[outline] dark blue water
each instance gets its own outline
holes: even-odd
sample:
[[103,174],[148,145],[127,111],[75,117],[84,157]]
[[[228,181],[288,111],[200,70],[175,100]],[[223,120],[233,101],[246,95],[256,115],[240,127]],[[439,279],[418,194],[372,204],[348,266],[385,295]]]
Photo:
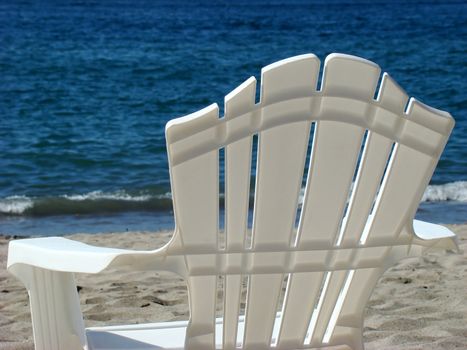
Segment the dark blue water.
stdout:
[[[159,228],[172,226],[170,189],[163,127],[168,120],[194,111],[214,102],[223,104],[223,96],[251,75],[259,77],[261,67],[283,58],[309,52],[315,53],[323,60],[330,52],[342,52],[361,56],[375,62],[392,75],[409,94],[434,107],[449,111],[455,118],[457,123],[431,184],[420,213],[423,218],[441,222],[467,222],[467,98],[467,5],[461,1],[442,4],[436,1],[373,2],[343,1],[282,2],[277,1],[214,2],[127,1],[32,2],[0,2],[0,233],[59,233],[63,232]],[[70,217],[75,218],[70,230]]]

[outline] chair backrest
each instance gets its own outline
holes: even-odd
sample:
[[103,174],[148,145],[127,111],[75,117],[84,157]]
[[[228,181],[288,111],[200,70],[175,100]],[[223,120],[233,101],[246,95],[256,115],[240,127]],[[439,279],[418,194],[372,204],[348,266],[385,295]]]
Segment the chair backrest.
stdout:
[[[225,116],[220,119],[218,106],[214,104],[193,114],[168,122],[166,129],[176,229],[171,250],[183,255],[188,283],[191,316],[186,340],[188,348],[214,348],[216,303],[220,289],[223,297],[223,349],[234,349],[241,331],[243,348],[268,349],[275,343],[276,348],[304,348],[346,342],[355,330],[361,331],[361,313],[376,281],[387,266],[394,245],[411,242],[405,228],[411,221],[454,124],[449,114],[429,107],[411,98],[385,73],[377,90],[381,70],[376,64],[360,58],[341,54],[330,54],[325,61],[320,91],[317,89],[320,61],[315,55],[309,54],[283,60],[262,69],[260,101],[255,103],[256,81],[253,76],[225,97]],[[248,229],[253,135],[258,135],[253,218],[251,234]],[[220,230],[219,149],[224,149],[225,199],[225,234]],[[242,285],[246,280],[247,284],[245,323],[242,330],[238,329]],[[307,179],[304,193],[302,187],[304,175]]]

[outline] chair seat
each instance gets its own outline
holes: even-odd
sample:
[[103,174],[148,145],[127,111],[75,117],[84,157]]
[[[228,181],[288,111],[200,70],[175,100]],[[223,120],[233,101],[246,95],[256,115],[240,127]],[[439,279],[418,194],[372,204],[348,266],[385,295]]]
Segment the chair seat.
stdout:
[[153,323],[124,326],[94,327],[86,329],[89,350],[120,349],[183,349],[188,321],[180,321],[178,322],[173,322]]
[[[86,329],[89,350],[134,349],[140,350],[159,349],[164,349],[177,350],[184,349],[185,338],[188,321],[177,321],[173,322],[168,322],[141,324],[121,326],[95,327],[91,327]],[[216,318],[216,348],[222,348],[222,318]],[[238,327],[238,333],[243,336],[244,330],[244,316],[240,316]],[[275,342],[279,329],[280,322],[275,322],[275,326],[273,331],[272,342]],[[280,311],[276,316],[277,321],[281,316]],[[239,342],[237,346],[242,345]]]

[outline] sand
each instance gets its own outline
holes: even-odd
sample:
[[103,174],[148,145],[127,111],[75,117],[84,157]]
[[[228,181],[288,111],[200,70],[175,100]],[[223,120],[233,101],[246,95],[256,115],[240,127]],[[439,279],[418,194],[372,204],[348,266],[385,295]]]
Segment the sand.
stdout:
[[[366,349],[467,349],[467,225],[453,225],[448,226],[459,235],[461,254],[443,251],[431,252],[422,257],[403,260],[384,274],[373,293],[366,310],[364,333]],[[175,275],[164,273],[119,273],[110,271],[99,275],[76,275],[86,326],[137,323],[187,319],[188,312],[186,287],[183,280]],[[31,322],[26,289],[6,271],[7,246],[12,237],[0,237],[0,349],[33,349]],[[70,238],[101,246],[141,249],[150,249],[163,245],[171,237],[169,232],[146,233],[142,232],[127,232],[103,234],[79,234],[68,236]]]

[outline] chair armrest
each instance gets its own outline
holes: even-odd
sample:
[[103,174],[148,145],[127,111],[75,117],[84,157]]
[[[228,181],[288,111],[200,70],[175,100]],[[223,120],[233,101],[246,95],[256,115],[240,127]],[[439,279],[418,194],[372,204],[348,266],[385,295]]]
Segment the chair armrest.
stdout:
[[168,252],[170,243],[159,249],[150,251],[137,251],[98,247],[59,237],[27,239],[11,241],[9,245],[7,268],[9,272],[19,279],[28,290],[29,295],[35,346],[37,350],[80,350],[89,348],[86,335],[74,273],[98,273],[109,267],[127,268],[131,270],[162,270],[186,273],[186,268],[184,256],[179,254],[171,256]]
[[98,273],[111,266],[113,262],[118,260],[118,266],[133,264],[135,256],[154,255],[156,251],[136,251],[92,246],[76,241],[59,237],[48,237],[46,238],[22,239],[9,242],[8,260],[7,267],[9,268],[16,264],[24,264],[42,268],[47,270],[68,272],[87,273]]
[[414,243],[424,246],[428,248],[432,248],[451,249],[459,252],[458,241],[456,234],[447,228],[441,225],[435,224],[430,223],[418,220],[413,220],[413,233],[415,234],[416,238]]
[[149,260],[159,262],[164,260],[165,252],[164,248],[154,251],[136,251],[98,247],[59,237],[50,237],[46,238],[25,239],[10,241],[7,266],[9,271],[23,283],[29,292],[30,303],[36,350],[60,350],[64,349],[77,350],[88,349],[82,313],[80,309],[80,301],[73,273],[98,273],[109,267],[129,267],[135,269],[147,266],[143,264]]

